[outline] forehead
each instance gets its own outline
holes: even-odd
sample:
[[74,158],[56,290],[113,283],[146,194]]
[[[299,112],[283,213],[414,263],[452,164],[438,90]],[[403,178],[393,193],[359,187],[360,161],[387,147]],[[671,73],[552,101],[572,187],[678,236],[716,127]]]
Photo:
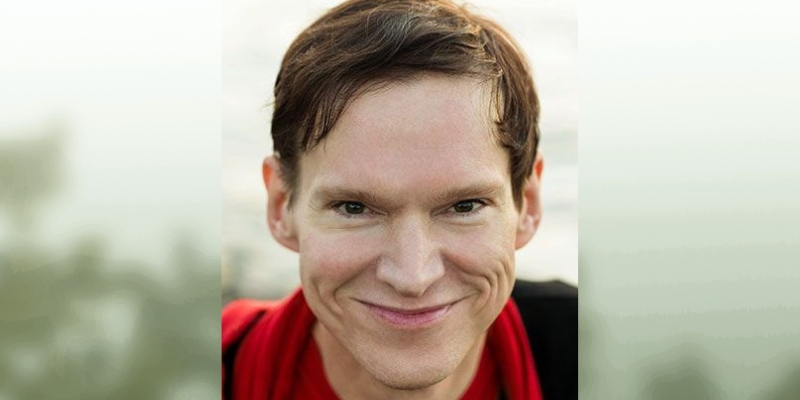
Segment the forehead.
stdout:
[[382,85],[358,97],[348,106],[328,136],[312,150],[301,157],[301,192],[321,186],[362,185],[406,191],[412,186],[437,187],[476,183],[465,180],[493,181],[479,183],[500,183],[508,178],[508,159],[493,133],[494,126],[491,118],[490,85],[465,77],[427,75],[410,80]]

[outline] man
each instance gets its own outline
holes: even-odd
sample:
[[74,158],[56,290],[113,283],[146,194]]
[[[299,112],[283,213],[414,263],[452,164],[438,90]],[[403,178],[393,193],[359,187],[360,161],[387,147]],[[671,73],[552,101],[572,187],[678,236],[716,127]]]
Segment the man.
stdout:
[[230,304],[223,313],[223,397],[228,400],[275,399],[577,399],[577,290],[562,284],[534,284],[515,281],[514,252],[532,239],[541,218],[539,192],[543,162],[537,151],[539,105],[529,68],[517,46],[497,24],[444,0],[351,0],[333,9],[301,33],[286,53],[275,86],[275,109],[271,126],[276,155],[265,159],[263,173],[268,195],[268,223],[275,240],[300,254],[301,288],[279,304],[242,300]]

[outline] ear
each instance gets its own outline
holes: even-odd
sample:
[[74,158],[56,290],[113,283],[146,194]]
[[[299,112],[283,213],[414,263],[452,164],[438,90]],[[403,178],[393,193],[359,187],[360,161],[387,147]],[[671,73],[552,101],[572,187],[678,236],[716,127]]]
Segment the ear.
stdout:
[[287,248],[296,252],[299,252],[299,242],[293,218],[293,214],[289,209],[289,202],[290,194],[285,183],[281,177],[281,169],[279,159],[275,156],[270,156],[265,159],[262,167],[262,171],[264,182],[267,192],[267,221],[271,232],[274,238],[281,244]]
[[543,169],[543,155],[538,151],[531,174],[525,182],[522,193],[522,203],[515,244],[516,249],[520,249],[532,239],[537,230],[541,220],[542,212],[540,197],[541,178]]

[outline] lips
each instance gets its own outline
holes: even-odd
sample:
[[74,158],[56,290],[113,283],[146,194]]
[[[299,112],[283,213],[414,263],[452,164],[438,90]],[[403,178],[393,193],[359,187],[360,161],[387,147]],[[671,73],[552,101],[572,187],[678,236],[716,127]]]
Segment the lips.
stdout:
[[401,328],[422,328],[431,326],[444,319],[451,309],[454,303],[413,309],[404,309],[385,306],[362,302],[373,315],[384,321]]

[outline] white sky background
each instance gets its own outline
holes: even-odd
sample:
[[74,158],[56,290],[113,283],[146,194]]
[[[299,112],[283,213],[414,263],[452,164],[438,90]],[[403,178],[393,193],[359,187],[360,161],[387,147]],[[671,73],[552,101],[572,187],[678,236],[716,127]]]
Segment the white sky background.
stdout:
[[[38,214],[37,240],[46,240],[48,248],[69,249],[74,241],[86,234],[98,236],[108,245],[108,257],[143,261],[164,273],[177,233],[188,231],[206,255],[219,256],[220,222],[215,216],[220,210],[219,178],[220,174],[219,132],[220,9],[217,1],[123,1],[77,0],[73,1],[35,0],[22,2],[0,1],[0,134],[3,140],[30,140],[58,120],[65,130],[62,192]],[[5,221],[0,220],[0,235],[3,231]]]
[[[260,293],[265,286],[277,290],[285,290],[297,284],[297,256],[273,242],[264,221],[265,196],[260,175],[261,160],[273,150],[269,132],[271,109],[265,106],[271,99],[272,88],[283,53],[298,33],[338,1],[275,2],[259,0],[236,0],[222,3],[222,49],[223,253],[248,266],[244,272],[245,293]],[[559,279],[578,284],[578,15],[576,1],[484,1],[468,2],[500,22],[520,42],[532,63],[542,105],[542,148],[546,160],[543,185],[544,217],[540,230],[532,242],[517,255],[519,276],[535,279]]]

